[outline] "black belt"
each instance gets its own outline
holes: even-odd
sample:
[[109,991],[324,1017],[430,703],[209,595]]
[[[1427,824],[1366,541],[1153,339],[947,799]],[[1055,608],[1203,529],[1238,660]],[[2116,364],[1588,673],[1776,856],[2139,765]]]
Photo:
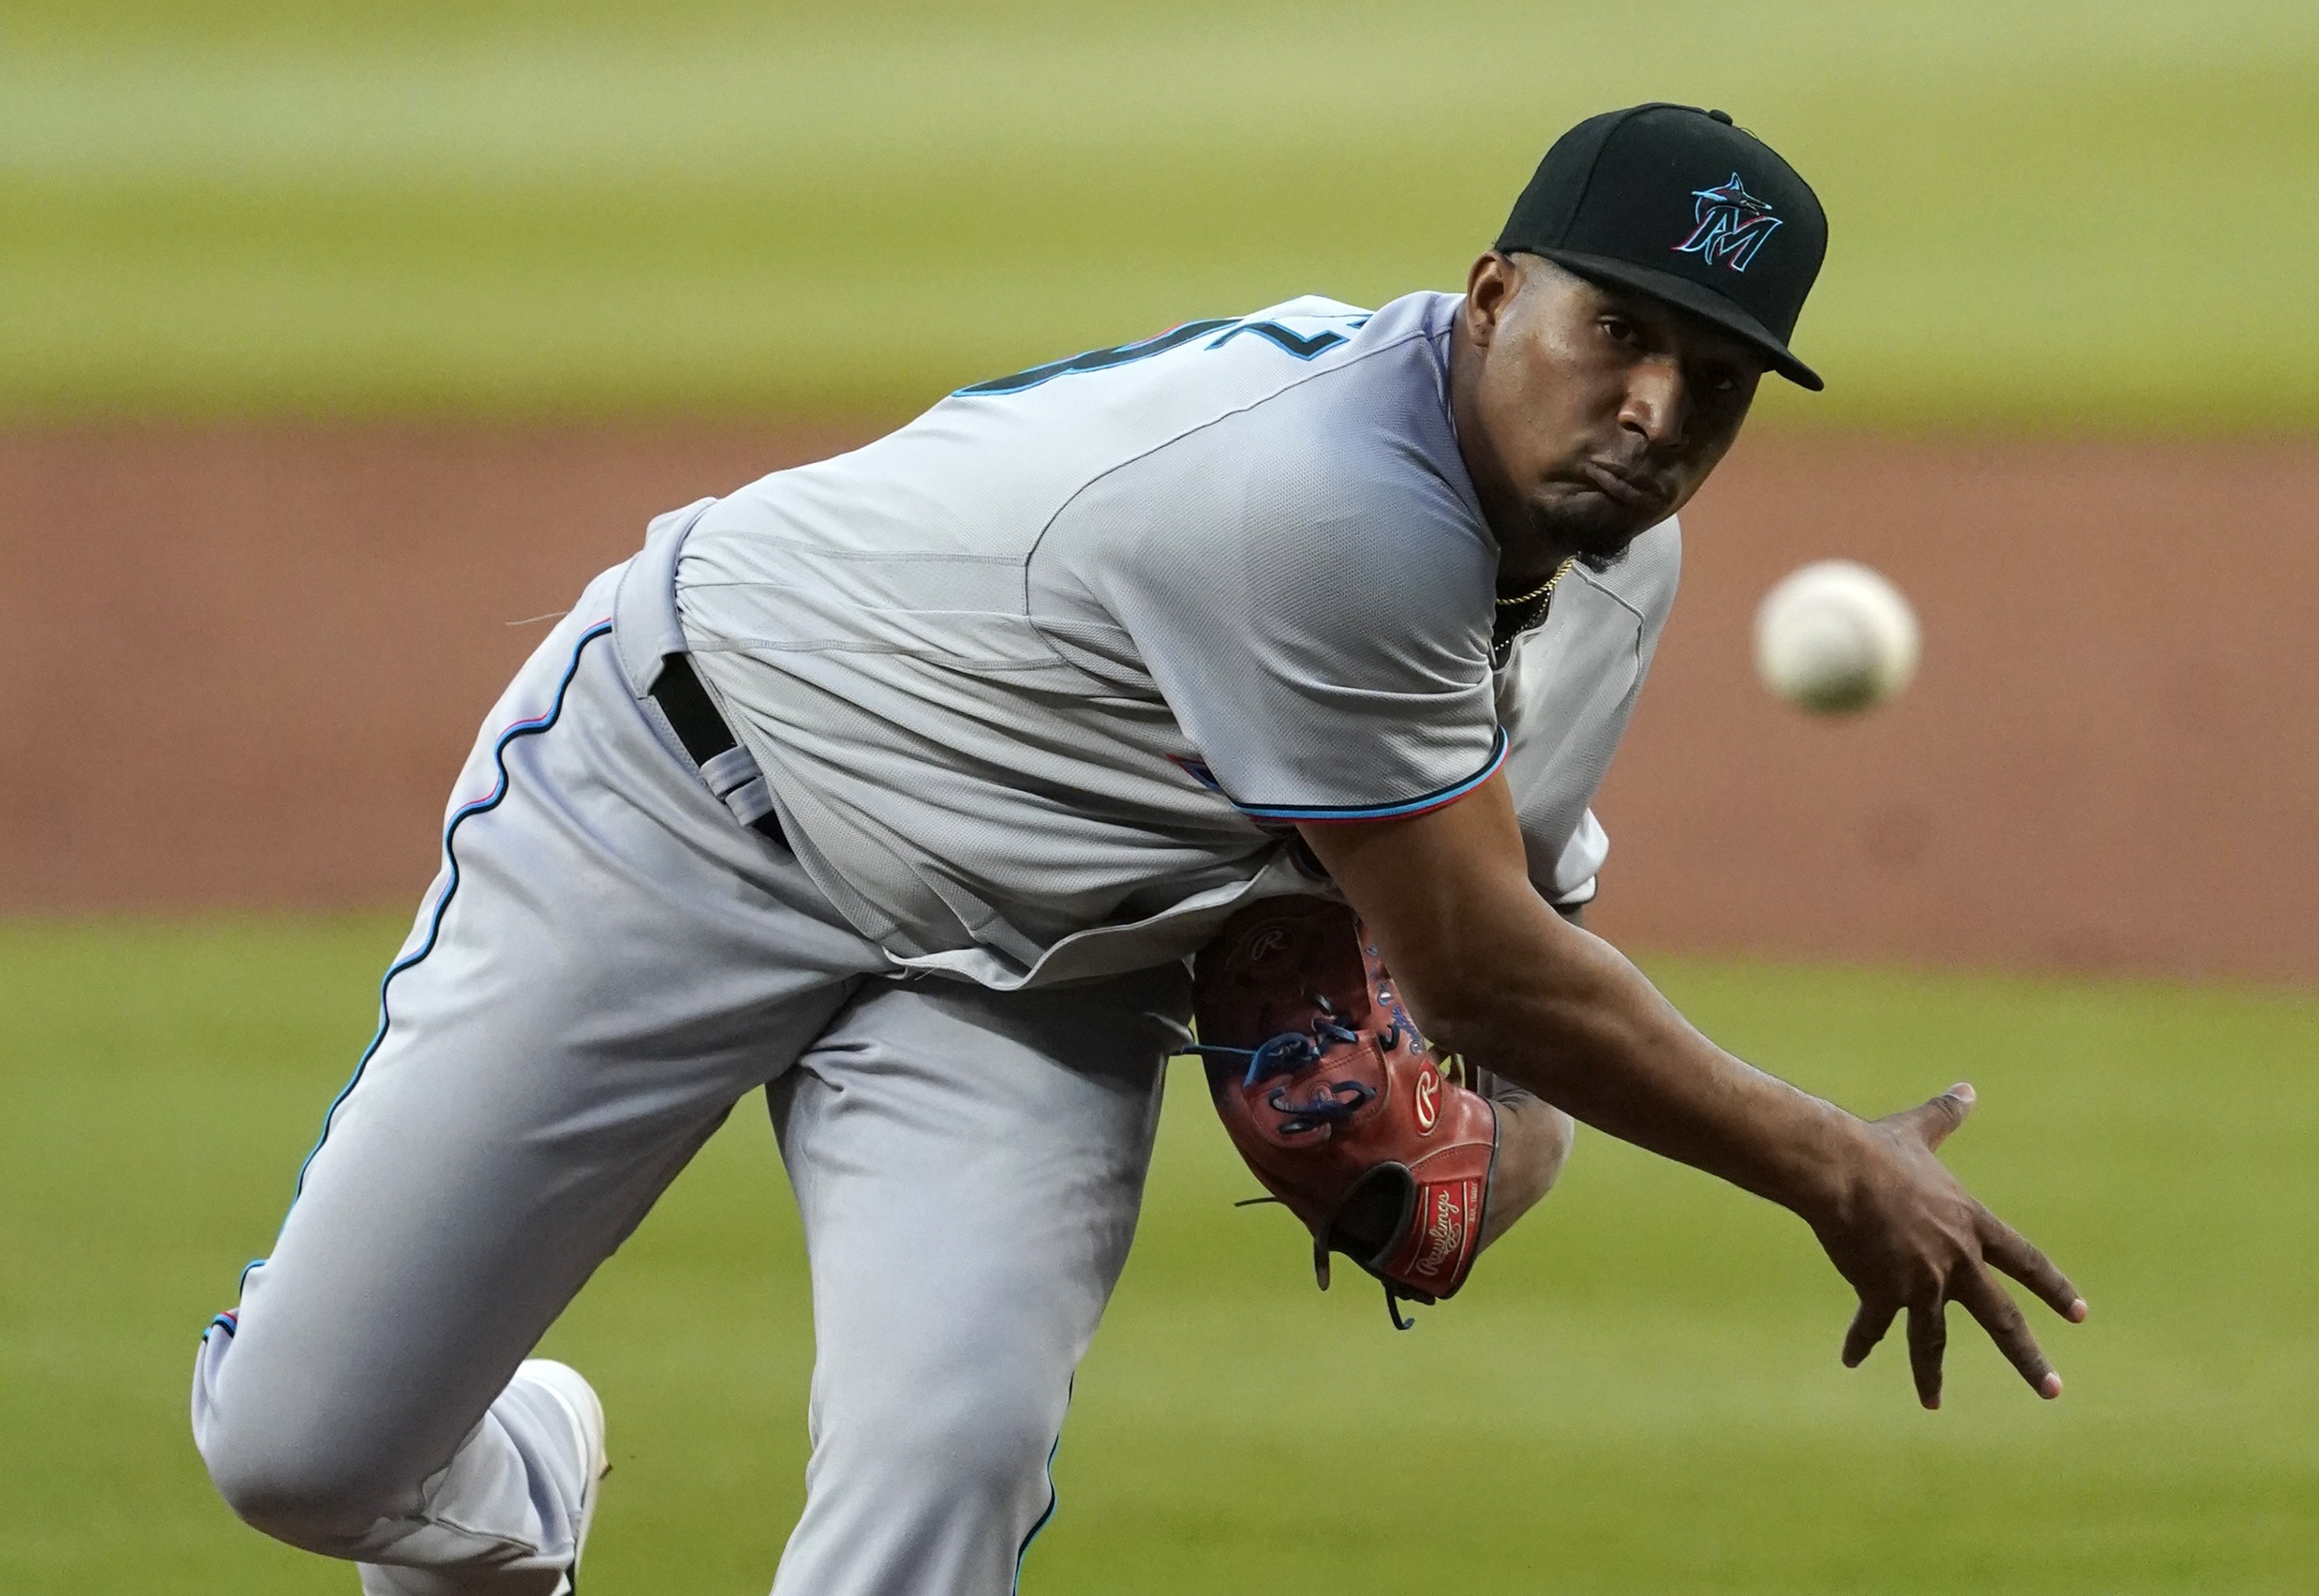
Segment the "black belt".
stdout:
[[[716,708],[684,654],[666,655],[660,675],[650,691],[690,757],[698,766],[707,767],[711,761],[738,746],[737,739]],[[750,824],[763,834],[786,847],[786,840],[776,814],[770,811]]]

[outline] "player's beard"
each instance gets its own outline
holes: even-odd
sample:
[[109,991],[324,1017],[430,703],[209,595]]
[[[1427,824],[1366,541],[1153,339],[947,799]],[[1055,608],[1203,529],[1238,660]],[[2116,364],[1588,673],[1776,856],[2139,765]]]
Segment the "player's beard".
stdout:
[[1598,574],[1611,570],[1628,555],[1634,539],[1656,519],[1637,526],[1634,512],[1603,496],[1590,493],[1549,506],[1531,505],[1529,514],[1533,530],[1543,542],[1571,553],[1586,569]]

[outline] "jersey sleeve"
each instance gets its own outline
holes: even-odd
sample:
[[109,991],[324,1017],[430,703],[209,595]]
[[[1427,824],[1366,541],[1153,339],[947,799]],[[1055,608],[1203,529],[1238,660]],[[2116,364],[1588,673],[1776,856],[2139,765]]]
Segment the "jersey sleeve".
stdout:
[[1417,815],[1453,801],[1485,780],[1505,758],[1507,741],[1497,722],[1485,636],[1495,556],[1451,490],[1405,459],[1351,480],[1278,456],[1171,462],[1174,492],[1144,480],[1118,484],[1090,513],[1114,518],[1107,558],[1084,574],[1175,715],[1193,750],[1185,768],[1254,818],[1279,822],[1350,821]]

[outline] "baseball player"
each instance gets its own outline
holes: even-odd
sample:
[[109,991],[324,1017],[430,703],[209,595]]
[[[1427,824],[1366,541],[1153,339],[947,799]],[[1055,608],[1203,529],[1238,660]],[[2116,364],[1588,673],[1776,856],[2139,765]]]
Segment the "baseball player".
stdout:
[[[1787,163],[1719,113],[1656,104],[1592,118],[1556,142],[1461,294],[1415,293],[1373,311],[1309,297],[975,383],[870,446],[661,517],[638,555],[592,582],[492,710],[452,794],[439,871],[382,987],[378,1032],[328,1115],[275,1244],[202,1339],[192,1396],[196,1442],[226,1501],[268,1534],[356,1564],[374,1594],[571,1591],[605,1464],[605,1415],[579,1374],[528,1354],[736,1101],[764,1086],[808,1243],[816,1337],[807,1502],[773,1584],[783,1596],[997,1596],[1053,1504],[1048,1473],[1071,1381],[1130,1246],[1167,1059],[1187,1042],[1191,956],[1251,904],[1314,895],[1348,901],[1432,1043],[1508,1080],[1486,1182],[1496,1230],[1550,1186],[1574,1116],[1791,1208],[1861,1296],[1843,1356],[1855,1364],[1902,1311],[1921,1400],[1938,1402],[1945,1303],[1960,1303],[2045,1397],[2061,1386],[1991,1267],[2074,1320],[2085,1308],[2062,1274],[1968,1195],[1932,1154],[1972,1101],[1964,1086],[1890,1119],[1862,1120],[1734,1059],[1689,1026],[1616,951],[1556,911],[1587,900],[1607,845],[1588,808],[1647,671],[1677,581],[1680,509],[1730,446],[1764,371],[1821,386],[1786,345],[1826,245],[1818,203]],[[1344,1031],[1316,992],[1319,1043]]]

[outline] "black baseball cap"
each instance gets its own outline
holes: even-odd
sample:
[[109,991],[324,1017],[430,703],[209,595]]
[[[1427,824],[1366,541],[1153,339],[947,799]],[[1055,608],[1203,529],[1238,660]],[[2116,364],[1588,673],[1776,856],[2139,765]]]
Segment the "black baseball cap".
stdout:
[[1538,254],[1585,278],[1643,293],[1707,321],[1763,352],[1773,369],[1809,390],[1821,390],[1823,380],[1788,349],[1787,342],[1826,253],[1827,219],[1814,192],[1785,160],[1722,112],[1655,102],[1593,116],[1557,139],[1517,201],[1495,247],[1500,252]]

